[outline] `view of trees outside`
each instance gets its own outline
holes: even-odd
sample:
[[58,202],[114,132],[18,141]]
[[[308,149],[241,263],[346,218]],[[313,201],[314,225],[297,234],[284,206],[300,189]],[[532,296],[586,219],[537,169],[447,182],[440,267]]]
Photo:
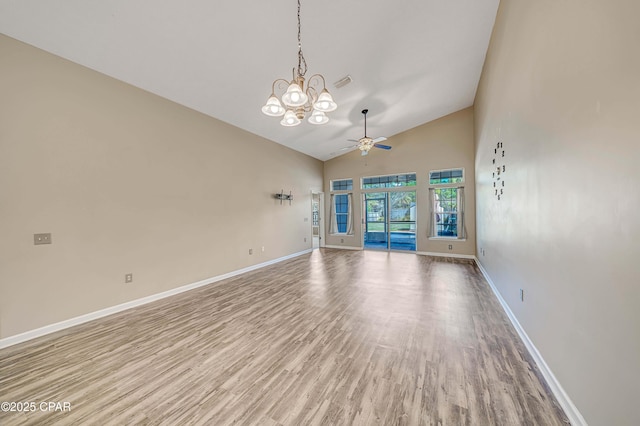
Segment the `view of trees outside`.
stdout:
[[435,196],[435,209],[437,233],[438,236],[457,236],[457,188],[439,188],[434,190]]
[[[390,212],[390,222],[408,222],[406,223],[390,223],[391,231],[415,231],[415,217],[416,195],[415,191],[391,191],[388,193],[391,207]],[[386,210],[386,193],[366,193],[367,222],[367,231],[371,232],[376,231],[385,232]]]

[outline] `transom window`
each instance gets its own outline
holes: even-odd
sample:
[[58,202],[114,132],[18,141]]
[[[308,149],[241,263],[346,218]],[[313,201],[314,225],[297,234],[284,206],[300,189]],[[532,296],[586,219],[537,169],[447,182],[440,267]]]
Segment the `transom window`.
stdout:
[[416,186],[416,173],[411,173],[409,174],[403,174],[383,176],[368,177],[362,178],[362,189],[389,188],[413,186]]
[[331,183],[331,191],[352,190],[353,188],[353,180],[351,179],[344,179],[340,180],[332,180]]
[[456,183],[460,183],[464,182],[464,176],[463,169],[453,169],[449,170],[445,170],[431,171],[429,174],[430,184],[433,185],[447,184]]

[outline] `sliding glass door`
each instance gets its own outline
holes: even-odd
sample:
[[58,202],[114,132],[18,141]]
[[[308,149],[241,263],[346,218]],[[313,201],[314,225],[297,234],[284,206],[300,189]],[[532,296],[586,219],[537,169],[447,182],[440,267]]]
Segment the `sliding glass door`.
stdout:
[[416,251],[416,191],[386,191],[384,192],[373,192],[364,194],[364,248],[369,249]]

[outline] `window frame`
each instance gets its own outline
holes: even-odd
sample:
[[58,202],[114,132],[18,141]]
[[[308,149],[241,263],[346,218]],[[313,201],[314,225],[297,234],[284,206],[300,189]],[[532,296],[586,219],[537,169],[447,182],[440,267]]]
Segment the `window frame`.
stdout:
[[[346,191],[344,192],[334,193],[335,201],[335,206],[336,210],[334,213],[336,220],[337,231],[332,235],[348,235],[347,230],[349,218],[348,219],[349,211],[349,199],[348,194],[350,193]],[[338,212],[338,205],[346,205],[346,212]],[[336,197],[344,197],[345,202],[338,203],[339,198]],[[342,223],[337,219],[342,218],[344,219],[344,223]],[[344,227],[344,231],[339,231],[342,224]]]
[[[448,189],[456,189],[456,200],[458,196],[458,189],[462,188],[464,192],[465,184],[465,169],[462,167],[457,167],[455,168],[451,168],[434,170],[430,170],[428,174],[428,185],[429,197],[431,197],[431,190],[434,190],[433,195],[435,198],[437,190]],[[456,171],[461,169],[462,173],[462,176],[459,181],[442,183],[431,183],[431,179],[432,173],[452,171]],[[456,210],[439,212],[435,209],[436,199],[434,199],[429,201],[434,208],[434,210],[429,212],[430,217],[432,215],[434,217],[429,219],[436,227],[435,233],[437,234],[437,215],[441,214],[452,215],[456,216],[456,225],[460,219],[464,220],[464,212],[461,213],[456,202]],[[428,240],[447,240],[466,241],[466,236],[460,238],[456,229],[456,236],[443,235],[432,235],[428,236]],[[464,228],[464,223],[461,224]]]
[[[347,196],[346,202],[347,204],[347,212],[340,213],[337,211],[338,205],[336,197],[335,210],[333,205],[329,202],[329,219],[333,214],[336,219],[336,227],[339,228],[340,226],[337,221],[339,215],[347,217],[347,228],[343,233],[336,230],[337,232],[332,233],[328,230],[328,235],[337,236],[353,237],[356,233],[348,234],[349,208],[349,199],[348,195],[351,194],[352,200],[354,196],[353,183],[353,178],[330,179],[330,197],[345,196]],[[347,185],[348,189],[334,189],[334,182],[351,182]],[[353,213],[354,204],[351,208],[353,216]]]
[[[450,198],[445,201],[449,201],[452,200],[456,202],[456,209],[452,210],[434,211],[433,213],[436,217],[441,216],[450,218],[453,216],[457,220],[454,222],[455,226],[455,235],[436,235],[428,237],[431,239],[461,240],[458,238],[457,227],[457,223],[459,219],[460,213],[458,209],[457,204],[458,190],[459,186],[449,186],[447,187],[433,187],[434,191],[434,196],[436,196],[438,191],[450,189],[455,190],[455,198]],[[438,229],[447,225],[446,223],[441,223],[434,217],[434,223],[436,227],[436,234],[439,233]],[[434,203],[437,200],[433,200]],[[452,224],[447,224],[450,226]],[[437,203],[440,204],[440,201]]]

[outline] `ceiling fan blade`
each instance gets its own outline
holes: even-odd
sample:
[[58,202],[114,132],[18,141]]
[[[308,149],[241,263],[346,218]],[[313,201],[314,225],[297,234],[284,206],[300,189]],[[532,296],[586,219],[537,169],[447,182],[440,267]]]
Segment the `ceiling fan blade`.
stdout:
[[385,137],[378,137],[373,140],[374,143],[382,142],[388,139]]
[[390,146],[377,143],[373,145],[373,146],[377,148],[388,150],[392,149],[392,147]]

